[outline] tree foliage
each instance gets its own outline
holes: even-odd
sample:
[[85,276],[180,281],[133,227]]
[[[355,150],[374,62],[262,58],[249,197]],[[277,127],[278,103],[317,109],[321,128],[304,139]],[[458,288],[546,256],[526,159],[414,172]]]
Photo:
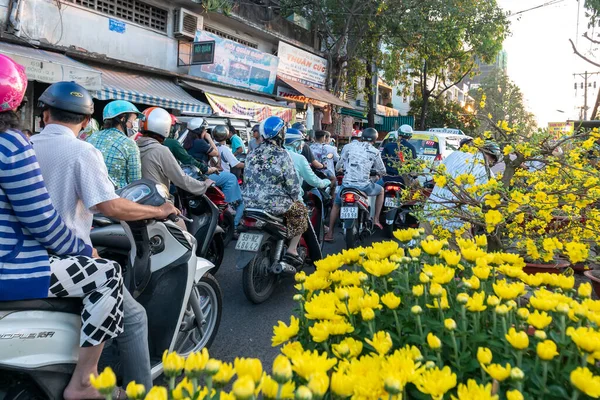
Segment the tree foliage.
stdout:
[[[468,135],[473,135],[480,126],[480,122],[473,113],[469,112],[462,106],[458,103],[453,101],[445,101],[441,98],[429,99],[428,110],[426,115],[425,124],[421,129],[436,128],[442,128],[440,127],[459,129]],[[411,108],[409,113],[413,115],[420,115],[423,103],[421,99],[411,101]]]
[[[492,115],[495,119],[505,121],[516,130],[527,136],[531,134],[536,130],[537,126],[534,115],[527,111],[524,102],[523,95],[519,87],[507,76],[505,72],[499,69],[494,69],[482,82],[480,88],[471,91],[470,95],[475,99],[475,109],[479,116],[484,116]],[[478,132],[481,137],[484,130],[488,130],[488,126],[483,126]]]

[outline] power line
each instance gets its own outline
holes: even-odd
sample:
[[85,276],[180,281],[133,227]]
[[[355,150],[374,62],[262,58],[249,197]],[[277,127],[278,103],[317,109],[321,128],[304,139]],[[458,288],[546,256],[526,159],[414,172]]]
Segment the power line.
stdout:
[[551,6],[562,2],[565,0],[552,0],[543,4],[527,9],[512,13],[508,16],[511,17],[535,10],[546,7]]

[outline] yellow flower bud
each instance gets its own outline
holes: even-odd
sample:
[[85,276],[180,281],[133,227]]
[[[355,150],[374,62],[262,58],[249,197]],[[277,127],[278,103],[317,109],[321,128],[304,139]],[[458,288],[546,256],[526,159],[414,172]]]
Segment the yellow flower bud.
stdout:
[[493,356],[491,350],[488,348],[483,347],[479,347],[477,353],[477,359],[480,364],[486,365],[491,363],[492,361]]
[[219,370],[221,366],[221,361],[214,359],[210,359],[207,363],[205,367],[205,372],[209,375],[214,375],[219,372]]
[[385,377],[384,384],[385,391],[393,395],[399,394],[402,390],[402,385],[400,381],[396,378],[392,376]]
[[520,380],[524,379],[525,375],[523,371],[520,368],[516,367],[512,367],[510,373],[511,379],[516,380]]
[[312,400],[312,393],[310,389],[306,386],[300,386],[296,391],[295,395],[295,399],[298,400]]
[[348,299],[349,297],[349,293],[347,289],[343,288],[336,288],[335,293],[338,299],[342,301],[344,301]]
[[517,316],[522,320],[527,320],[529,317],[530,313],[528,309],[526,308],[519,308],[517,311]]
[[545,331],[541,330],[536,330],[534,334],[535,337],[540,340],[545,340],[547,339],[547,335]]
[[565,315],[569,313],[570,309],[569,305],[566,303],[559,303],[556,307],[556,311],[562,314],[566,314]]
[[421,314],[423,310],[422,309],[419,305],[416,305],[411,308],[411,312],[416,315]]
[[456,329],[457,325],[455,321],[453,319],[449,318],[444,320],[444,325],[447,330],[452,331]]
[[400,297],[397,296],[390,292],[391,293],[387,293],[381,297],[381,302],[385,305],[390,309],[394,310],[395,309],[400,305],[401,301]]
[[412,287],[412,292],[413,296],[418,297],[422,296],[424,293],[424,286],[422,285],[416,285]]
[[255,386],[253,379],[250,375],[243,375],[236,380],[233,385],[232,390],[233,393],[238,400],[243,400],[248,399],[254,396]]
[[559,354],[557,350],[556,344],[551,340],[545,340],[545,341],[538,343],[536,349],[537,354],[540,359],[545,361],[549,361]]
[[582,283],[578,288],[578,296],[583,298],[587,298],[591,297],[592,291],[592,287],[590,283],[586,282],[587,283]]
[[293,300],[296,301],[301,301],[303,300],[303,296],[300,294],[296,294],[293,296]]
[[329,378],[327,374],[323,372],[319,371],[312,374],[309,379],[308,383],[308,387],[314,396],[321,398],[325,395],[329,387]]
[[306,273],[302,271],[297,273],[296,273],[294,278],[297,283],[301,283],[305,282],[306,278]]
[[287,382],[292,379],[292,366],[288,358],[283,355],[278,355],[275,359],[273,363],[273,377],[278,383],[283,384]]
[[459,293],[456,298],[459,303],[461,304],[465,304],[467,303],[469,299],[469,295],[466,293]]
[[155,386],[150,389],[150,390],[147,395],[146,394],[145,400],[167,400],[168,396],[167,389],[163,387],[159,386]]
[[520,391],[516,389],[514,389],[506,392],[507,400],[524,400],[524,398]]
[[107,366],[102,373],[95,377],[92,373],[90,376],[90,382],[93,387],[99,392],[104,395],[111,394],[113,390],[116,385],[116,376],[111,368]]
[[209,354],[207,349],[203,348],[201,352],[196,352],[189,354],[184,364],[185,368],[185,372],[187,376],[199,376],[203,372],[206,365],[209,359]]
[[427,336],[427,342],[430,348],[434,350],[436,350],[440,349],[442,345],[441,341],[438,337],[431,333],[430,332]]
[[493,295],[488,296],[488,297],[486,301],[489,306],[494,307],[495,307],[500,304],[500,300],[497,296]]
[[430,279],[431,278],[424,273],[422,271],[419,276],[419,279],[421,283],[429,283]]
[[502,315],[503,315],[507,314],[509,310],[507,306],[503,304],[501,305],[496,306],[495,311],[497,314]]
[[434,297],[441,297],[443,294],[443,289],[441,285],[437,283],[433,283],[430,288],[430,294]]
[[137,400],[137,399],[141,399],[144,397],[145,393],[145,389],[144,385],[140,384],[138,384],[134,381],[132,381],[127,385],[126,390],[126,394],[128,399]]
[[375,318],[375,314],[372,308],[363,308],[361,311],[361,315],[363,320],[366,321],[370,321],[374,319]]

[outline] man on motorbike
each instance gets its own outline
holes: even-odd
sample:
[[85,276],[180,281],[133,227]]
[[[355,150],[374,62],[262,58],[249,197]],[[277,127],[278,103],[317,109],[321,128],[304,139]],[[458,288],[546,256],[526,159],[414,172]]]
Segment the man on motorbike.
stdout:
[[128,137],[128,123],[132,123],[142,115],[134,104],[124,100],[116,100],[107,104],[103,111],[104,130],[98,132],[88,137],[86,141],[91,144],[101,152],[103,156],[110,177],[114,182],[117,189],[124,187],[137,180],[141,179],[141,171],[140,156],[138,148],[132,138]]
[[141,125],[142,138],[138,139],[137,144],[140,150],[142,169],[142,177],[164,185],[168,188],[171,182],[176,186],[181,188],[190,193],[199,195],[204,194],[210,185],[214,183],[212,180],[208,179],[204,181],[200,181],[186,175],[173,155],[167,147],[162,145],[170,133],[172,120],[170,114],[164,109],[157,107],[151,107],[143,111],[145,118]]
[[[440,209],[459,209],[464,206],[456,195],[452,187],[455,179],[464,174],[471,174],[475,179],[474,185],[482,185],[488,182],[495,175],[490,169],[502,159],[502,153],[498,144],[492,141],[486,141],[478,150],[475,154],[464,151],[464,147],[460,150],[455,151],[443,160],[442,165],[444,165],[446,173],[452,178],[448,183],[442,187],[438,185],[435,186],[424,207],[425,216],[427,220],[421,222],[421,227],[425,229],[427,233],[432,233],[432,225],[437,224],[451,231],[456,231],[465,225],[465,222],[457,218],[449,219],[443,219],[433,214]],[[469,236],[470,232],[464,233]],[[468,188],[469,184],[463,187]]]
[[345,171],[342,185],[338,192],[331,212],[329,230],[324,240],[330,242],[334,241],[333,235],[337,219],[339,215],[341,203],[341,192],[346,187],[356,188],[363,191],[369,196],[377,196],[375,214],[373,223],[380,229],[384,229],[379,222],[379,217],[383,206],[384,198],[384,194],[383,187],[371,181],[370,173],[373,168],[380,176],[385,175],[385,166],[381,158],[380,152],[372,144],[378,139],[378,132],[373,128],[366,128],[362,133],[362,141],[354,141],[344,147],[340,161],[336,167]]
[[312,167],[318,170],[325,168],[325,166],[319,160],[315,159],[315,157],[308,142],[307,129],[305,125],[301,122],[297,122],[292,125],[292,129],[297,129],[303,135],[304,141],[301,153],[306,159],[311,166]]
[[259,130],[259,125],[257,124],[253,126],[252,130],[252,134],[253,138],[250,141],[248,145],[248,153],[249,153],[255,150],[262,141]]
[[221,166],[225,172],[231,172],[231,168],[237,168],[244,169],[244,163],[239,161],[233,151],[226,144],[227,138],[232,137],[228,128],[222,125],[220,126],[216,126],[213,130],[212,135],[217,144],[217,149],[218,149],[221,161]]
[[[208,123],[202,118],[193,118],[188,124],[188,132],[183,144],[183,148],[187,149],[188,153],[198,160],[220,168],[221,164],[218,149],[211,136],[207,131]],[[209,174],[209,178],[223,191],[226,201],[236,210],[243,202],[241,189],[236,176],[230,172],[224,171],[218,171],[215,173]],[[237,210],[235,224],[237,225],[241,219],[242,215],[242,211],[238,217]]]
[[303,234],[307,228],[308,214],[307,209],[299,199],[301,187],[293,162],[289,154],[283,147],[286,132],[285,123],[280,117],[272,116],[263,121],[260,125],[260,132],[264,142],[248,156],[244,173],[245,186],[244,191],[244,200],[247,208],[257,208],[274,215],[283,216],[285,220],[289,242],[286,255],[284,261],[293,266],[300,266],[303,262],[297,251],[297,247]]
[[330,144],[330,136],[329,132],[322,130],[317,130],[315,133],[315,143],[311,144],[311,149],[317,160],[323,163],[325,167],[324,172],[329,177],[335,177],[335,164],[339,161],[340,157],[336,148]]
[[173,115],[171,115],[171,131],[169,137],[164,140],[163,145],[167,147],[181,165],[194,165],[204,174],[211,174],[217,172],[217,168],[213,167],[209,168],[205,163],[195,159],[186,151],[178,140],[179,134],[179,124],[177,118]]
[[[33,145],[48,192],[57,211],[69,229],[75,232],[86,244],[91,245],[90,233],[94,213],[99,212],[109,217],[126,221],[135,221],[145,219],[164,219],[178,211],[170,202],[158,207],[140,205],[118,196],[110,179],[101,153],[89,143],[76,139],[81,127],[86,125],[93,111],[94,104],[90,94],[81,86],[72,82],[59,82],[50,86],[39,98],[39,106],[42,110],[42,121],[45,126],[42,132],[32,138]],[[114,338],[120,350],[125,382],[135,380],[146,385],[151,385],[147,319],[144,308],[135,301],[128,291],[123,289],[123,333]],[[68,268],[73,280],[78,280],[77,272],[85,267],[78,264],[76,268]],[[89,382],[89,372],[85,377],[85,382]],[[87,338],[82,333],[82,342]],[[82,320],[84,330],[87,324]],[[73,398],[87,398],[85,395]]]
[[286,131],[285,140],[285,147],[292,158],[300,183],[301,189],[299,199],[302,200],[303,196],[302,184],[305,182],[312,187],[321,188],[325,188],[328,186],[332,185],[332,179],[321,179],[315,174],[306,160],[301,154],[304,138],[299,130],[291,128]]
[[409,141],[413,134],[413,130],[411,126],[405,124],[400,127],[397,134],[400,139],[400,144],[395,140],[393,140],[384,146],[382,153],[382,158],[385,163],[387,176],[382,178],[384,182],[392,180],[396,181],[399,179],[403,181],[398,170],[398,166],[403,163],[407,159],[416,159],[417,157],[416,149]]

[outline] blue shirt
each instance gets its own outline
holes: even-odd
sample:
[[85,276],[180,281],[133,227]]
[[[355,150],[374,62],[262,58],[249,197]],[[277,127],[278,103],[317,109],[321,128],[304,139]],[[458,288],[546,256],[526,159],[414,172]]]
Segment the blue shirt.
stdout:
[[398,176],[399,172],[397,168],[399,164],[403,161],[399,156],[400,151],[402,151],[404,160],[408,158],[415,159],[417,158],[416,149],[411,143],[404,139],[402,139],[400,143],[400,149],[397,142],[391,142],[385,145],[382,154],[382,158],[385,164],[387,176]]
[[208,154],[212,149],[208,142],[203,139],[196,139],[193,143],[191,148],[187,149],[188,154],[197,160],[202,162],[207,163],[209,158]]
[[[51,275],[48,252],[59,255],[82,255],[91,256],[92,248],[76,237],[66,226],[53,206],[48,193],[34,152],[30,143],[19,131],[0,132],[0,229],[2,240],[0,244],[0,301],[40,298],[47,298]],[[72,171],[63,171],[66,175]]]
[[231,144],[232,152],[235,154],[238,148],[242,148],[242,153],[246,153],[246,149],[242,140],[238,135],[233,135],[230,140],[231,140]]

